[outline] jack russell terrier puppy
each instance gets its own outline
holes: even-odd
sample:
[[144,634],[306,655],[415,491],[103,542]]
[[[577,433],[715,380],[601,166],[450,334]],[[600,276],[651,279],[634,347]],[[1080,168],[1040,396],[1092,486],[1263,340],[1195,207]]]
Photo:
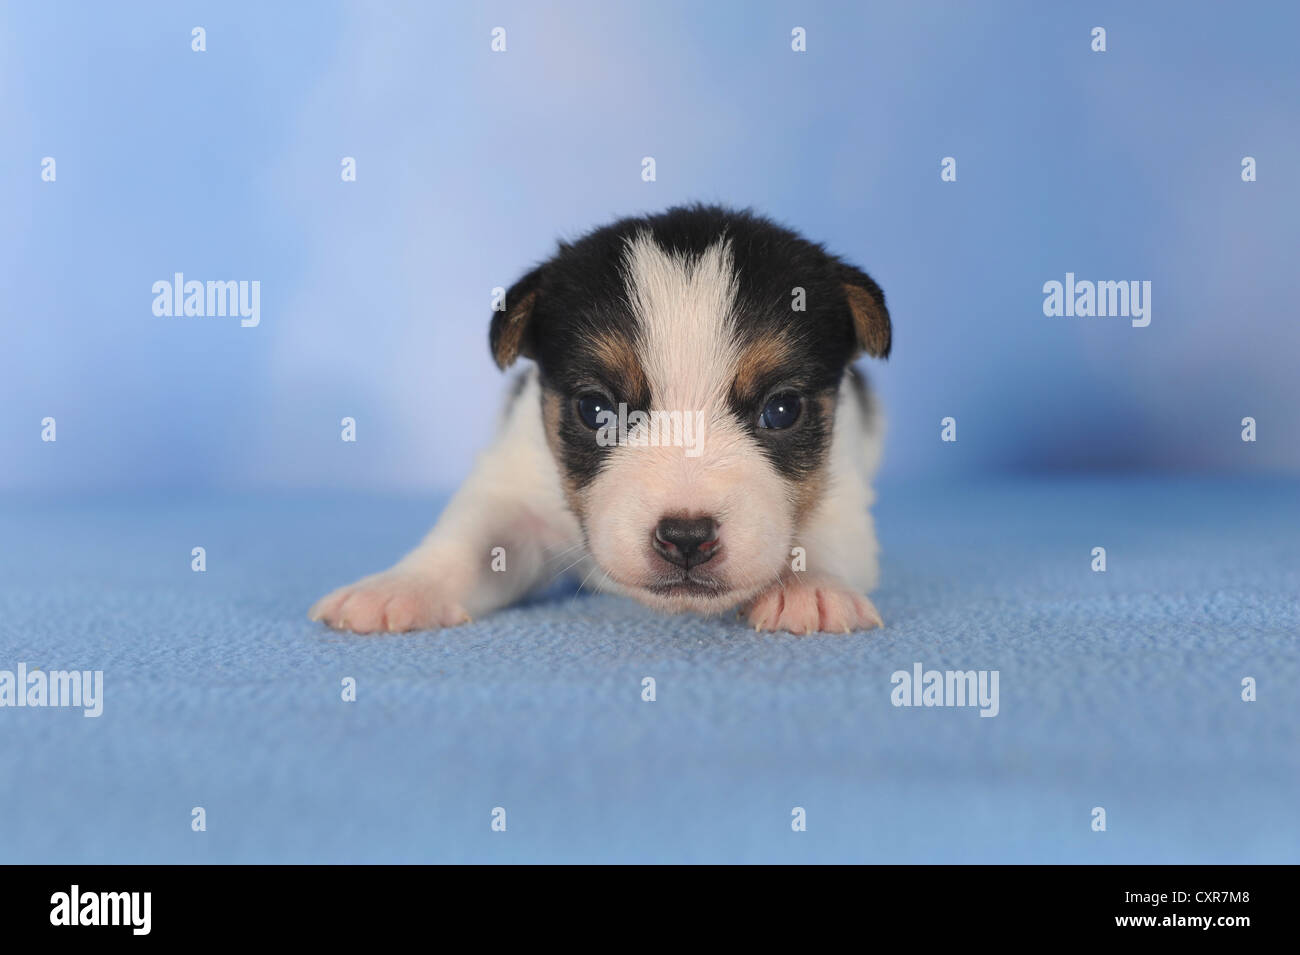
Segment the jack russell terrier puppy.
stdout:
[[403,631],[454,626],[506,606],[571,570],[602,590],[628,595],[659,611],[717,613],[736,608],[757,629],[845,633],[883,625],[868,597],[879,574],[870,482],[881,448],[881,423],[865,381],[850,364],[861,353],[884,359],[891,349],[891,324],[881,289],[866,273],[757,214],[697,205],[615,222],[567,244],[510,288],[489,329],[492,355],[503,370],[523,356],[534,363],[517,381],[496,438],[422,544],[390,569],[334,591],[312,606],[310,618],[356,632]]

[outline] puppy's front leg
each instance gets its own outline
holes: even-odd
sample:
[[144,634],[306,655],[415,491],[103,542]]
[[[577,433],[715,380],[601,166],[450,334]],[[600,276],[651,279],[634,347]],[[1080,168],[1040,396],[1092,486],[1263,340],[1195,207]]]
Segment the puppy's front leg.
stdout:
[[336,590],[319,601],[308,611],[311,619],[358,632],[401,631],[455,626],[514,602],[580,556],[581,535],[576,521],[565,506],[558,474],[544,442],[536,374],[532,374],[512,404],[497,442],[485,453],[425,540],[392,568]]
[[875,588],[878,576],[878,547],[870,507],[875,499],[869,483],[879,456],[882,425],[846,382],[836,423],[827,492],[809,517],[797,537],[803,563],[784,570],[779,581],[753,599],[741,610],[757,630],[783,630],[803,634],[815,632],[846,633],[883,627],[881,615],[867,595]]
[[784,630],[799,634],[818,632],[846,633],[883,627],[881,615],[866,594],[874,587],[877,572],[874,527],[865,507],[857,507],[860,497],[852,493],[854,507],[850,510],[832,498],[829,508],[799,538],[807,564],[807,570],[789,569],[783,572],[779,581],[753,599],[742,611],[757,630]]

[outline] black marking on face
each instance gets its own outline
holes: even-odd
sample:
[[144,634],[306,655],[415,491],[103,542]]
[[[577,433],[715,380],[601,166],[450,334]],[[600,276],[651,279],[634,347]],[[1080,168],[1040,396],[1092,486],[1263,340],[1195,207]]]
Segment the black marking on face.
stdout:
[[628,412],[649,409],[652,397],[629,333],[631,316],[624,322],[606,322],[599,324],[569,325],[547,342],[542,353],[555,349],[562,354],[553,354],[543,367],[543,386],[554,395],[558,414],[559,461],[576,488],[585,488],[597,475],[615,446],[599,440],[609,432],[591,426],[584,418],[582,402],[586,399],[617,416],[622,405]]
[[[808,482],[825,464],[834,427],[835,388],[816,388],[799,384],[799,378],[787,378],[759,400],[738,402],[733,397],[732,410],[742,421],[764,454],[780,474],[793,482]],[[792,426],[782,429],[763,427],[761,421],[763,410],[770,400],[791,393],[800,397],[800,414]]]

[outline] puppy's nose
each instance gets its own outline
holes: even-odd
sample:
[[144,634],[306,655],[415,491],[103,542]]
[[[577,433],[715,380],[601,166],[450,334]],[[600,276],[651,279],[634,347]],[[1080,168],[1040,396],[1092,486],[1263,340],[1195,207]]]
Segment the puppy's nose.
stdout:
[[694,518],[682,518],[666,517],[659,521],[652,542],[656,551],[669,562],[688,569],[708,561],[715,555],[718,542],[716,522],[710,517]]

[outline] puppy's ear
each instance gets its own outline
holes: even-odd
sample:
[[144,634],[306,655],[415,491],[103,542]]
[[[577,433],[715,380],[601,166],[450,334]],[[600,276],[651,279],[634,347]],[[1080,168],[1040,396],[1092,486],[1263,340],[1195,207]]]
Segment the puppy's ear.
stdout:
[[864,272],[847,264],[837,262],[837,271],[853,322],[859,346],[865,353],[878,358],[886,358],[890,354],[892,335],[891,320],[886,306],[884,293],[873,279]]
[[494,312],[490,328],[489,343],[496,364],[503,370],[513,364],[519,356],[532,357],[530,344],[529,327],[540,293],[545,266],[540,266],[523,277],[506,292],[504,310]]

